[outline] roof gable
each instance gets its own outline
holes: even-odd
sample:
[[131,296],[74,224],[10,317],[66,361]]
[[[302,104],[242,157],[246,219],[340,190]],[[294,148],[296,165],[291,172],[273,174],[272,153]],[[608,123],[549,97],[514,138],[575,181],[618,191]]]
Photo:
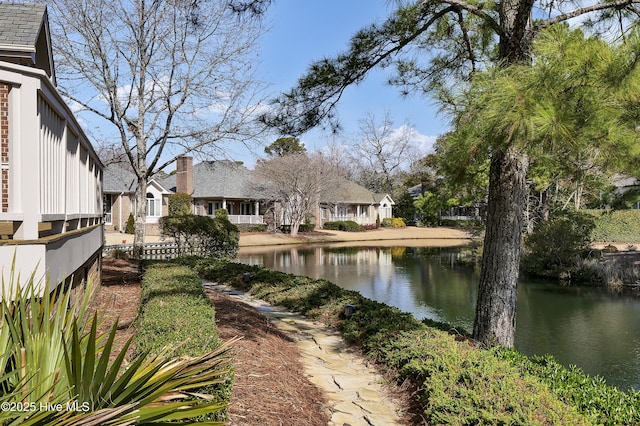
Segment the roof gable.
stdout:
[[0,60],[37,68],[44,70],[55,84],[55,78],[54,65],[51,44],[47,10],[46,5],[42,4],[28,4],[0,3]]
[[103,171],[103,192],[108,193],[133,193],[137,187],[137,178],[135,174],[127,170],[116,164],[108,164]]
[[323,201],[337,203],[360,204],[380,204],[383,200],[387,200],[388,202],[393,203],[388,194],[377,194],[354,182],[344,179],[340,179],[339,187],[331,198]]
[[174,191],[167,190],[159,181],[159,179],[153,179],[149,181],[148,182],[147,186],[152,186],[157,189],[156,190],[162,194],[172,194],[173,192]]

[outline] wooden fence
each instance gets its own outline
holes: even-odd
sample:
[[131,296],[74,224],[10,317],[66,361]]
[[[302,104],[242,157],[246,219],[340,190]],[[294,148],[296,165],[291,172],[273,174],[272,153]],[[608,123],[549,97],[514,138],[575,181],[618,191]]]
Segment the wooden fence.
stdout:
[[[178,245],[172,242],[168,242],[164,243],[144,243],[143,259],[150,260],[169,260],[178,257]],[[133,244],[117,244],[103,247],[103,256],[109,255],[109,253],[117,250],[131,254],[133,251]],[[199,254],[194,252],[193,252],[190,254]]]

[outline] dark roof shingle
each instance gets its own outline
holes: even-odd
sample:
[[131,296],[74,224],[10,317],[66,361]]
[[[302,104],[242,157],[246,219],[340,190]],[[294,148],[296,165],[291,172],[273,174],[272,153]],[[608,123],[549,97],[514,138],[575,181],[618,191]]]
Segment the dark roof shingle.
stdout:
[[[205,161],[198,163],[193,166],[193,179],[194,193],[192,194],[194,198],[237,198],[256,199],[260,198],[260,194],[255,190],[250,178],[251,171],[239,164],[228,160],[222,160],[220,161]],[[171,175],[164,179],[159,179],[159,183],[164,187],[172,191],[176,191],[176,175]]]
[[108,164],[103,171],[103,192],[108,193],[133,193],[137,187],[137,178],[135,174],[115,164]]
[[46,10],[46,6],[42,4],[20,4],[0,3],[0,45],[24,46],[35,47]]

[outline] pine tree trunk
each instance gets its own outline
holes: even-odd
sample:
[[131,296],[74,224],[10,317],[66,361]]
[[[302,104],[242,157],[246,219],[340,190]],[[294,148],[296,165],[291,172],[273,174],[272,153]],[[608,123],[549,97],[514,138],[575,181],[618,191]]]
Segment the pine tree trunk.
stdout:
[[502,152],[494,152],[491,163],[487,223],[483,252],[482,267],[476,309],[473,337],[487,346],[498,344],[509,347],[513,346],[515,331],[517,291],[524,209],[527,194],[526,177],[528,162],[528,157],[513,146]]

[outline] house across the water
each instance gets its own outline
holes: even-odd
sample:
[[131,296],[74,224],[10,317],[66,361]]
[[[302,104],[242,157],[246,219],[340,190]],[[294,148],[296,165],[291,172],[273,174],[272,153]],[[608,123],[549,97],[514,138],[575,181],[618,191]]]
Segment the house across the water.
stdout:
[[[194,165],[192,157],[178,157],[175,173],[149,182],[149,188],[147,196],[147,223],[146,234],[151,235],[159,235],[157,224],[159,217],[167,214],[167,198],[170,193],[187,193],[193,197],[192,213],[199,215],[214,216],[216,209],[226,209],[231,222],[240,225],[266,224],[273,228],[287,224],[282,211],[273,200],[265,199],[253,182],[252,172],[240,163],[227,160],[211,161],[203,161]],[[326,221],[353,220],[362,225],[375,224],[377,219],[392,218],[392,207],[394,203],[388,194],[376,194],[353,182],[345,181],[340,190],[329,199],[319,201],[311,222],[320,228]],[[114,166],[108,166],[105,170],[105,220],[108,230],[122,230],[128,216],[134,209],[133,197],[137,185],[133,174]]]

